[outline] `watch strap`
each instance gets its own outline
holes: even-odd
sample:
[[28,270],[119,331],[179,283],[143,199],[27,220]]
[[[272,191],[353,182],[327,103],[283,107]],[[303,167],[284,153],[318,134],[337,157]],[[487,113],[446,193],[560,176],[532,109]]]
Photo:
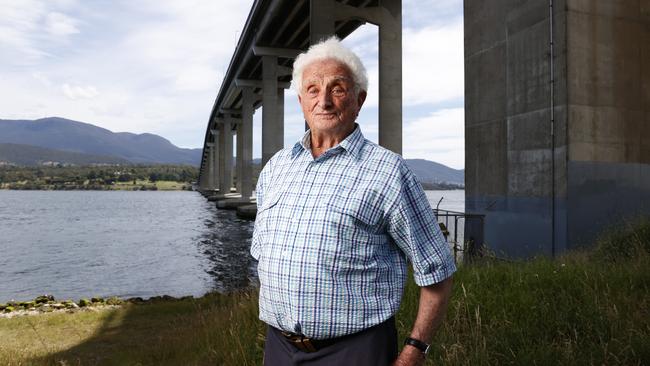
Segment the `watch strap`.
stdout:
[[430,345],[417,339],[409,337],[407,337],[404,342],[404,345],[410,345],[417,348],[418,349],[425,355],[427,354],[430,348]]

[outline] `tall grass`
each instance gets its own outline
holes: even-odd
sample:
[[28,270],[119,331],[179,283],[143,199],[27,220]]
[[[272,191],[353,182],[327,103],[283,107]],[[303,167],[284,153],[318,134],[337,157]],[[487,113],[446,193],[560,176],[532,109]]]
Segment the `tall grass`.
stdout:
[[[436,337],[433,355],[427,364],[464,365],[488,365],[508,364],[531,365],[650,365],[650,219],[640,219],[619,229],[611,230],[598,239],[594,251],[569,254],[557,260],[541,258],[521,263],[488,262],[461,268],[455,276],[453,293],[447,318]],[[405,300],[398,316],[400,331],[404,337],[412,324],[417,305],[417,287],[411,282],[406,289]]]
[[0,319],[0,365],[57,365],[258,365],[262,357],[264,327],[257,319],[257,298],[251,293],[237,293],[229,295],[211,294],[197,300],[165,301],[144,305],[127,305],[121,309],[69,314],[63,313],[5,319]]
[[[573,253],[556,260],[541,258],[525,262],[512,263],[487,261],[460,268],[454,279],[454,288],[446,320],[436,336],[427,365],[650,365],[650,221],[642,220],[633,225],[611,231],[599,239],[596,248],[590,252]],[[0,319],[0,365],[261,365],[265,327],[257,318],[257,293],[252,292],[227,295],[209,295],[201,299],[130,306],[117,310],[92,313],[50,314],[26,318]],[[403,304],[397,316],[398,328],[401,338],[407,334],[415,317],[418,299],[418,288],[411,280],[405,290]]]

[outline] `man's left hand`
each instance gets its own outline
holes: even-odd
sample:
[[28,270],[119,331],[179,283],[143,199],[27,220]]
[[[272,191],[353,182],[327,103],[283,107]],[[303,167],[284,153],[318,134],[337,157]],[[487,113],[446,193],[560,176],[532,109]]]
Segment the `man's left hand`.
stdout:
[[393,364],[393,366],[420,366],[424,365],[425,357],[423,353],[415,347],[409,346],[405,346],[400,354]]

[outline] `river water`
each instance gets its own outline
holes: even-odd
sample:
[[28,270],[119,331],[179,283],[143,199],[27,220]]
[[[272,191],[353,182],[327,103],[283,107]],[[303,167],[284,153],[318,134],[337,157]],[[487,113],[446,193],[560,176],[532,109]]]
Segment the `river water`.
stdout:
[[[147,297],[165,294],[176,296],[192,295],[199,296],[209,291],[226,292],[249,286],[256,281],[255,263],[248,253],[253,226],[251,221],[238,219],[233,211],[219,210],[198,193],[181,191],[167,192],[87,191],[14,191],[0,190],[0,303],[11,299],[28,300],[42,294],[51,294],[60,299],[75,299],[92,296]],[[433,208],[444,195],[440,208],[457,211],[464,210],[464,191],[426,191]]]

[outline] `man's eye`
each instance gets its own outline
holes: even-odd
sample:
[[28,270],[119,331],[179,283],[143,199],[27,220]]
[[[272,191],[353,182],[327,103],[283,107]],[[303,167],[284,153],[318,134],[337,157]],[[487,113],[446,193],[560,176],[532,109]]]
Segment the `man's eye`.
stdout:
[[331,92],[333,96],[341,96],[345,95],[345,90],[341,88],[333,88]]
[[307,94],[311,96],[315,96],[318,95],[319,92],[317,88],[310,88],[307,90]]

